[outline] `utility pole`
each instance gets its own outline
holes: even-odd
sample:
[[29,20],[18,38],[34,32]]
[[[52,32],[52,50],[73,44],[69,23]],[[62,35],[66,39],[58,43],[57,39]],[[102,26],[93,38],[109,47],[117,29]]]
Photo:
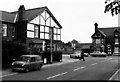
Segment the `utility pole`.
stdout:
[[52,49],[52,42],[53,36],[52,38],[53,34],[53,30],[54,29],[50,28],[50,46],[51,58],[51,64],[53,60]]

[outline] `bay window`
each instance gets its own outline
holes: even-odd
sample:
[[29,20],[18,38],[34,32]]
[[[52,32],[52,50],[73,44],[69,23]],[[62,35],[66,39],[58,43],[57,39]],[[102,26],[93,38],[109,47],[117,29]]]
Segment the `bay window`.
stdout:
[[38,34],[39,32],[38,29],[39,31],[39,26],[35,25],[34,30],[34,37],[37,38],[38,38]]
[[119,44],[119,41],[117,37],[115,40],[115,44]]
[[3,36],[7,36],[7,24],[3,24]]

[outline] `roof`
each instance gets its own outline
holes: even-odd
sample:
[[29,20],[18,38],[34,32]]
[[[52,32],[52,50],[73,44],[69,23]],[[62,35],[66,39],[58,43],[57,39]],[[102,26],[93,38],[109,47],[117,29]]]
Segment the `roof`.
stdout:
[[120,27],[113,27],[109,28],[98,28],[101,33],[107,36],[113,36],[114,35],[114,31],[117,29],[120,33]]
[[15,23],[14,22],[15,15],[10,13],[11,12],[1,11],[2,17],[2,19],[0,19],[1,20],[5,22]]
[[[41,8],[37,8],[25,10],[25,14],[26,20],[30,21],[34,19],[36,17],[41,14],[45,11],[47,11],[56,23],[61,29],[62,27],[59,22],[58,22],[54,16],[47,7],[39,7]],[[13,23],[14,23],[15,18],[18,12],[19,11],[11,12],[2,11],[2,21]],[[15,19],[18,20],[18,18]]]
[[[42,8],[37,8],[25,10],[25,16],[28,21],[31,21],[32,20],[39,15],[43,13],[44,10],[45,12],[46,8],[47,7],[40,7]],[[18,12],[19,11],[14,11],[16,12],[10,12],[15,15],[18,13]],[[18,18],[17,19],[18,21]]]
[[91,48],[89,47],[93,44],[91,43],[81,43],[79,44],[81,48],[82,49]]

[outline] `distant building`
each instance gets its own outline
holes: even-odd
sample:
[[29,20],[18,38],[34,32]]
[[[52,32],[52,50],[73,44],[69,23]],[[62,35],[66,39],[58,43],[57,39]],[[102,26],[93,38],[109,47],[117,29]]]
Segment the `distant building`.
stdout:
[[78,47],[77,45],[77,50],[83,51],[85,53],[89,53],[89,55],[91,51],[91,47],[92,43],[79,43]]
[[52,44],[53,50],[60,50],[61,48],[61,31],[62,27],[51,12],[47,7],[43,7],[31,9],[25,10],[24,5],[21,5],[18,10],[19,11],[11,12],[1,11],[2,17],[0,20],[2,23],[3,32],[3,36],[2,38],[7,40],[14,41],[19,41],[20,43],[24,43],[28,46],[31,47],[37,47],[42,50],[49,50],[50,48],[50,44],[52,40]]
[[95,31],[93,35],[91,36],[92,40],[92,44],[91,48],[93,52],[99,52],[97,53],[103,52],[105,52],[109,55],[113,55],[111,54],[116,55],[120,55],[120,27],[116,27],[102,28],[98,28],[98,24],[96,22],[95,25]]

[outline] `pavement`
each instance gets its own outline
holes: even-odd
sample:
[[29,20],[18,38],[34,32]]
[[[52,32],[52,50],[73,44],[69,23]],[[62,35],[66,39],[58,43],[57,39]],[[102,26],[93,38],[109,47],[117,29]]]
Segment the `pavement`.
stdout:
[[[62,61],[60,62],[55,62],[51,64],[47,64],[43,65],[43,68],[50,67],[57,66],[68,63],[80,61],[77,59],[62,59]],[[109,80],[111,80],[120,81],[120,69],[118,69],[112,76]],[[0,71],[0,78],[1,80],[2,76],[4,76],[10,73],[10,69],[4,69],[6,70],[3,69],[1,70]],[[62,55],[65,56],[69,56],[67,55]]]

